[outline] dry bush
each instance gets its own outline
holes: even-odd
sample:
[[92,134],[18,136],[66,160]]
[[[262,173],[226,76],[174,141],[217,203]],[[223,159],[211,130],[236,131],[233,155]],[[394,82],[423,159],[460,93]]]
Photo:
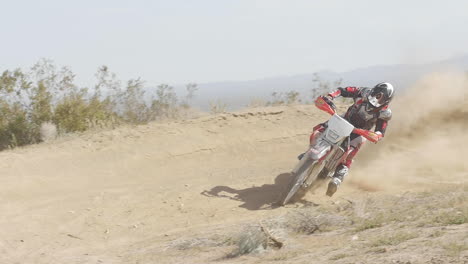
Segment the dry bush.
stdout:
[[171,242],[169,246],[170,248],[174,248],[178,250],[187,250],[195,248],[210,247],[218,247],[224,245],[224,243],[219,241],[220,240],[216,237],[212,237],[206,238],[204,237],[200,238],[196,237],[198,238],[181,238]]
[[358,232],[364,231],[364,230],[382,227],[386,222],[387,220],[382,213],[377,215],[369,219],[360,219],[356,222],[359,224],[355,227],[355,231]]
[[417,233],[413,232],[396,232],[398,233],[387,234],[379,237],[373,240],[369,243],[369,246],[373,247],[386,246],[394,246],[399,244],[405,241],[418,237]]
[[236,246],[235,250],[227,256],[230,257],[235,257],[255,252],[260,252],[269,248],[278,249],[283,247],[284,240],[291,234],[301,234],[310,235],[316,232],[326,232],[351,225],[351,220],[344,216],[320,213],[314,208],[304,208],[306,209],[295,210],[285,215],[278,217],[270,218],[262,221],[261,225],[250,225],[240,231],[239,235],[234,235],[228,240]]
[[219,100],[211,102],[210,103],[210,112],[213,114],[225,113],[227,109],[227,104],[222,102]]
[[[234,231],[225,231],[213,232],[208,235],[204,233],[195,238],[181,238],[171,243],[171,247],[180,250],[212,251],[220,252],[221,259],[238,257],[243,255],[263,253],[261,258],[265,257],[269,261],[285,261],[295,257],[297,252],[291,250],[297,240],[295,236],[313,236],[317,234],[324,237],[334,236],[339,233],[344,237],[353,235],[356,231],[367,231],[359,235],[360,239],[352,243],[351,248],[368,253],[377,254],[389,252],[388,247],[407,247],[405,241],[410,241],[407,246],[420,245],[426,242],[425,246],[442,248],[451,256],[457,256],[466,249],[466,245],[457,240],[457,243],[441,244],[437,241],[437,237],[445,236],[450,231],[443,231],[439,228],[426,228],[425,225],[457,224],[461,222],[457,220],[443,221],[435,223],[431,215],[438,216],[451,211],[453,216],[463,214],[463,209],[466,204],[466,189],[451,189],[449,196],[446,191],[434,191],[430,193],[407,193],[397,196],[380,194],[377,198],[369,197],[357,201],[341,200],[316,206],[307,206],[289,210],[284,214],[263,219],[257,224],[248,223],[243,226],[232,227]],[[351,256],[343,250],[329,256],[329,261],[337,261]],[[357,208],[362,206],[362,201],[365,201],[365,210],[358,212]],[[380,230],[368,230],[380,227]],[[276,254],[272,252],[281,248]],[[429,239],[432,244],[426,244]]]
[[0,100],[0,150],[5,149],[12,148],[38,142],[40,141],[39,127],[33,123],[28,119],[28,112],[24,109],[20,103],[7,104],[7,102]]
[[460,208],[460,210],[451,210],[443,212],[444,211],[440,212],[432,218],[432,222],[441,225],[459,225],[463,224],[468,223],[468,208]]
[[161,119],[176,118],[179,112],[178,99],[173,87],[166,84],[162,84],[157,87],[156,98],[153,98],[150,109],[150,119],[153,120]]
[[337,260],[345,258],[349,256],[348,254],[347,254],[342,253],[335,255],[328,259],[331,260]]
[[295,91],[291,91],[284,93],[280,93],[274,92],[271,94],[272,100],[267,102],[266,105],[269,106],[290,105],[300,103],[303,101],[300,98],[300,93]]
[[266,249],[267,247],[268,238],[264,232],[263,233],[260,226],[249,226],[244,228],[239,235],[230,240],[230,242],[236,245],[236,249],[227,255],[228,258],[232,258],[251,253],[260,252]]
[[146,96],[142,79],[131,79],[124,84],[105,66],[100,67],[95,75],[97,80],[96,84],[92,89],[86,88],[80,88],[74,83],[75,75],[67,66],[59,68],[50,60],[42,59],[26,71],[19,69],[12,71],[6,70],[0,76],[0,150],[39,142],[48,139],[46,128],[41,128],[42,124],[55,124],[57,134],[84,131],[94,128],[113,128],[121,123],[134,124],[141,124],[156,120],[171,118],[178,118],[181,109],[190,109],[189,103],[197,89],[196,84],[187,84],[187,94],[180,104],[177,96],[171,86],[164,84],[158,86],[154,95]]
[[315,232],[327,232],[344,226],[348,226],[352,224],[350,217],[333,213],[332,212],[326,213],[321,212],[317,209],[308,209],[298,210],[288,215],[286,225],[287,229],[296,233],[305,234],[309,235]]
[[449,256],[454,256],[452,257],[458,256],[462,253],[461,252],[468,250],[468,244],[465,242],[461,241],[459,242],[451,242],[443,245],[443,247]]
[[313,86],[311,90],[311,97],[314,98],[318,97],[320,95],[326,94],[340,86],[342,83],[342,79],[339,79],[332,82],[326,81],[319,76],[318,73],[314,73],[312,83],[313,81]]
[[265,100],[257,98],[255,98],[251,100],[247,105],[248,108],[253,108],[262,107],[267,105],[267,102]]

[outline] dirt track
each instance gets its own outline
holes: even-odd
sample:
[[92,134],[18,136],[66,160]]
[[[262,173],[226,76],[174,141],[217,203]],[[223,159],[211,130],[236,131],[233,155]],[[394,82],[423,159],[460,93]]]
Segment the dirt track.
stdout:
[[[182,237],[196,237],[201,232],[224,233],[243,224],[286,214],[299,205],[279,208],[272,206],[288,179],[288,173],[295,163],[295,157],[305,148],[311,128],[328,117],[311,106],[304,106],[264,108],[204,117],[192,120],[119,129],[70,137],[30,147],[0,153],[0,263],[202,263],[217,261],[215,257],[203,258],[204,254],[165,251],[170,243]],[[463,188],[468,180],[468,165],[464,160],[468,152],[460,143],[468,141],[468,110],[465,98],[447,96],[436,89],[439,98],[431,103],[419,104],[410,94],[395,103],[393,119],[388,137],[380,144],[367,147],[360,155],[342,189],[331,199],[324,197],[322,189],[305,197],[316,205],[325,205],[346,199],[359,200],[371,196],[376,198],[408,192],[429,191],[450,187]],[[451,82],[451,88],[466,95],[466,80],[457,81],[457,76],[446,75],[435,77],[439,83]],[[238,263],[261,261],[264,255],[254,259],[240,259]],[[465,223],[457,233],[466,233],[468,229]],[[303,243],[314,243],[302,237]],[[223,261],[236,262],[235,258]],[[450,129],[440,129],[447,124]]]

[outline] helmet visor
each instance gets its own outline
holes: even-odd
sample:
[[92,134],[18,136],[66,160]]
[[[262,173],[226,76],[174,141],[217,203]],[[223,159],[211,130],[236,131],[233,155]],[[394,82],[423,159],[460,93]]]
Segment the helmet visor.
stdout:
[[376,93],[372,93],[372,94],[368,96],[368,100],[371,105],[375,107],[380,107],[385,101],[384,97],[385,97],[382,92],[378,92]]

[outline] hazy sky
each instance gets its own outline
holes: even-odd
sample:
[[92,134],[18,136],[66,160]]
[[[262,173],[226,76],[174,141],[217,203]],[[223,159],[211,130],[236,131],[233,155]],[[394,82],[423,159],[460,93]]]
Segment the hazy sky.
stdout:
[[0,71],[21,67],[29,67],[40,58],[50,58],[60,65],[69,65],[78,76],[78,81],[85,82],[92,77],[99,65],[107,65],[123,79],[141,77],[150,84],[164,82],[175,83],[257,79],[271,76],[307,73],[325,69],[344,71],[372,65],[420,62],[443,59],[459,54],[468,53],[468,0],[437,1],[409,0],[380,1],[376,0],[214,0],[75,0],[44,0],[38,1],[0,0],[1,10]]

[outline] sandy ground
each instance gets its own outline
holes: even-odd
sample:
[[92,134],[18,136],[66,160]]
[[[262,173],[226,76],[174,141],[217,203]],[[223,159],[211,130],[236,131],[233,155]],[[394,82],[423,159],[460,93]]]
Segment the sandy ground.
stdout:
[[[306,203],[282,207],[273,206],[289,178],[289,172],[296,162],[296,156],[305,149],[313,125],[328,118],[311,105],[284,107],[258,108],[182,121],[133,127],[76,135],[29,147],[0,153],[0,263],[206,263],[211,262],[232,263],[270,263],[269,253],[237,259],[220,259],[228,248],[209,247],[206,252],[171,250],[169,245],[183,238],[196,238],[203,234],[226,234],[246,223],[282,216],[300,207],[331,206],[342,200],[362,201],[371,197],[378,200],[407,193],[430,192],[464,188],[468,180],[467,150],[462,144],[468,140],[468,119],[466,98],[466,80],[456,75],[436,75],[424,80],[415,88],[416,94],[429,83],[452,84],[444,90],[432,89],[431,102],[420,103],[410,92],[395,103],[394,119],[384,142],[366,147],[356,160],[349,178],[333,198],[324,197],[324,188],[306,196]],[[321,241],[341,240],[340,234],[324,232],[316,236],[296,237],[296,244],[309,248]],[[275,258],[276,263],[327,263],[341,260],[329,259],[325,262],[308,262],[304,252]],[[467,224],[454,226],[454,236],[462,234],[461,241],[466,244]],[[468,261],[463,247],[461,253],[450,259],[454,264]],[[379,263],[369,260],[351,261],[342,263]],[[449,88],[463,96],[447,96]],[[461,192],[462,202],[466,205],[466,192]],[[419,263],[417,256],[408,263]]]

